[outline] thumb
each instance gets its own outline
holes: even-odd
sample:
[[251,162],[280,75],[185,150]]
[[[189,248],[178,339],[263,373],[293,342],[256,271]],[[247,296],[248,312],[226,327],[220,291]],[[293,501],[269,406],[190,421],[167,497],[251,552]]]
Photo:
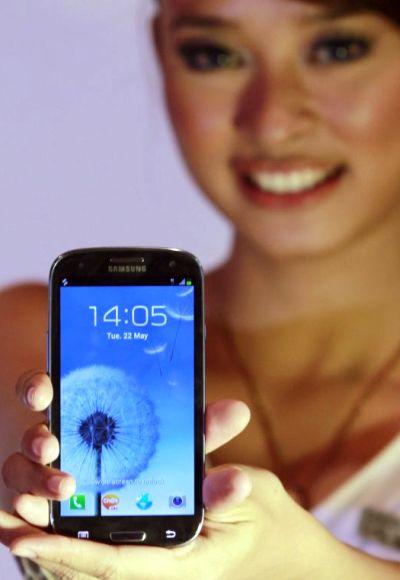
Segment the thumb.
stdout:
[[212,519],[213,514],[227,516],[229,512],[238,507],[249,495],[252,489],[251,479],[243,470],[236,466],[229,466],[220,466],[209,471],[203,485],[203,495],[208,519]]

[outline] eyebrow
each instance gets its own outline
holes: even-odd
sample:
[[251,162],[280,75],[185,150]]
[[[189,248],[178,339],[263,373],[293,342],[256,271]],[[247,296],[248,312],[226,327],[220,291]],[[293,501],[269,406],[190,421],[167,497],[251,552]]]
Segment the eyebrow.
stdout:
[[231,20],[227,20],[223,18],[215,16],[201,15],[194,15],[188,14],[186,15],[182,15],[173,20],[171,24],[171,29],[176,30],[187,27],[206,28],[219,28],[238,29],[239,25]]
[[[213,15],[189,14],[184,14],[174,19],[171,23],[171,29],[175,31],[185,27],[196,28],[222,28],[236,30],[240,28],[240,23]],[[328,9],[312,15],[304,16],[301,20],[305,23],[311,23],[320,21],[324,22],[351,16],[362,11],[361,6],[336,5],[332,4]]]
[[[316,22],[321,21],[323,22],[353,16],[362,12],[366,12],[369,10],[360,3],[356,1],[352,6],[347,4],[343,2],[336,4],[332,2],[326,9],[309,16],[305,16],[304,19],[307,22]],[[317,1],[315,4],[319,4]]]
[[[184,28],[217,29],[236,30],[240,30],[240,23],[220,17],[212,15],[190,14],[183,14],[171,21],[171,30],[175,31]],[[339,5],[332,4],[327,9],[312,15],[305,16],[300,20],[305,24],[311,24],[321,22],[327,22],[353,16],[366,10],[357,4],[354,6],[349,6],[345,4]]]

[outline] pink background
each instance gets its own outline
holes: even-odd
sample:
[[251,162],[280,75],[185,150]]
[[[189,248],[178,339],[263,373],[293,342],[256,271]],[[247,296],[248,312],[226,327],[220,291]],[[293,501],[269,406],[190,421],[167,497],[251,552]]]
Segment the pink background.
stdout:
[[[160,80],[150,42],[149,19],[152,9],[152,0],[2,0],[0,4],[0,183],[2,216],[0,231],[1,252],[0,287],[26,280],[46,280],[50,263],[60,252],[76,247],[100,245],[144,245],[182,247],[197,254],[207,269],[222,261],[230,242],[230,228],[201,196],[183,167],[163,109]],[[5,549],[0,548],[0,575],[11,580],[20,576]],[[1,439],[10,441],[10,448],[17,448],[19,433],[0,433]]]

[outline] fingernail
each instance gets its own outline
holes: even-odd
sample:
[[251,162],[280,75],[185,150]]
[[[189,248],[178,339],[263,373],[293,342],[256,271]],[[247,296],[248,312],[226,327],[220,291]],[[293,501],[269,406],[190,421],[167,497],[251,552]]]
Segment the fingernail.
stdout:
[[29,405],[32,407],[35,405],[36,393],[36,387],[29,387],[26,393],[26,399]]
[[14,556],[24,558],[32,559],[36,559],[37,558],[37,554],[26,546],[20,546],[22,547],[17,547],[11,550],[11,552]]
[[65,478],[64,476],[60,476],[56,475],[49,478],[47,483],[48,487],[52,492],[65,496],[70,496],[74,490],[74,486],[70,479],[71,478]]
[[48,398],[46,394],[37,386],[33,386],[28,388],[26,395],[26,399],[30,407],[40,410],[45,408],[48,404]]
[[38,437],[33,440],[31,446],[33,452],[37,457],[41,457],[44,443],[47,440],[43,437]]
[[48,487],[52,492],[57,493],[61,493],[63,485],[64,478],[61,476],[53,476],[49,478],[47,483]]

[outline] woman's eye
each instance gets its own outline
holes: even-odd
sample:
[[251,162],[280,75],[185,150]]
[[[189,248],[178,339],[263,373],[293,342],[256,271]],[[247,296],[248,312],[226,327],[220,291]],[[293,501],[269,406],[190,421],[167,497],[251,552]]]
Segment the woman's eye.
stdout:
[[218,45],[208,44],[183,43],[177,50],[183,59],[187,67],[193,70],[203,72],[211,71],[219,69],[234,69],[240,67],[244,62],[242,56],[236,52]]
[[371,48],[371,44],[368,40],[359,38],[329,38],[317,41],[312,47],[310,55],[310,61],[314,64],[319,64],[323,65],[328,64],[346,64],[360,59],[368,54]]

